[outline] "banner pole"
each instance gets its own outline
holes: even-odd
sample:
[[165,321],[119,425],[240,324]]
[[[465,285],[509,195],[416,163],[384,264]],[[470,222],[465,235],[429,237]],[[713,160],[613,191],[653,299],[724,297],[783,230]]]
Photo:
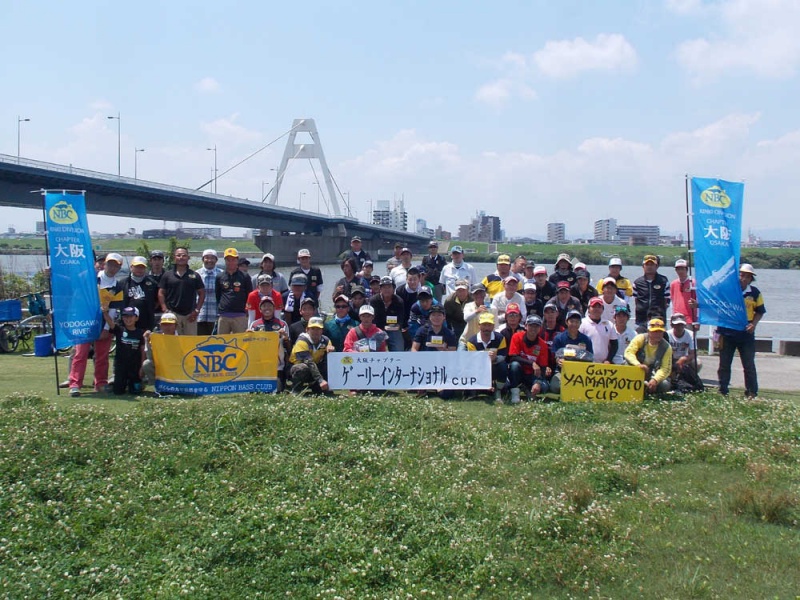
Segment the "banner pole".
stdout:
[[51,270],[47,220],[45,196],[48,190],[41,190],[42,200],[42,213],[45,226],[44,238],[46,262],[47,290],[50,297],[50,302],[51,306],[49,318],[50,316],[52,335],[51,348],[53,352],[55,375],[55,384],[57,396],[60,396],[58,358],[58,349],[56,345],[56,335],[52,313],[55,307],[53,305],[52,282],[52,274]]
[[[692,255],[691,218],[689,199],[689,178],[688,173],[685,176],[685,197],[686,215],[687,237],[688,270],[688,276],[690,284],[690,293],[694,291],[694,285],[692,282],[692,274],[693,260]],[[692,309],[692,333],[694,348],[694,366],[695,372],[699,378],[697,352],[698,354],[697,341],[697,327],[699,327],[699,314],[696,309]],[[709,337],[709,354],[711,354],[711,347],[713,343],[713,337]]]

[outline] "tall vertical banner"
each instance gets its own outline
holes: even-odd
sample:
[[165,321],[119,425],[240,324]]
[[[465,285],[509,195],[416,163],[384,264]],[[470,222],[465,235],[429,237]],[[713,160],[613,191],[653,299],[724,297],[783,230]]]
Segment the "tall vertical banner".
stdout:
[[699,323],[741,330],[748,324],[738,274],[740,256],[741,224],[744,184],[709,178],[691,178],[693,226]]
[[55,347],[59,349],[96,340],[100,335],[104,322],[100,306],[90,233],[86,216],[85,199],[83,194],[46,192],[45,197],[45,215],[50,257],[53,321],[55,336]]

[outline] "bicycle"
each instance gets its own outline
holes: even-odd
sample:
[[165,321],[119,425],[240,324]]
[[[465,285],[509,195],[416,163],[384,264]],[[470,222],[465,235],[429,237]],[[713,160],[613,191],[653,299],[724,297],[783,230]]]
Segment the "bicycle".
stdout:
[[[3,301],[0,313],[0,351],[10,353],[15,352],[21,342],[25,350],[31,350],[30,340],[37,335],[52,333],[53,329],[50,318],[50,311],[46,305],[43,292],[37,292],[24,295],[17,299]],[[29,317],[22,319],[22,303],[23,299],[27,299]]]

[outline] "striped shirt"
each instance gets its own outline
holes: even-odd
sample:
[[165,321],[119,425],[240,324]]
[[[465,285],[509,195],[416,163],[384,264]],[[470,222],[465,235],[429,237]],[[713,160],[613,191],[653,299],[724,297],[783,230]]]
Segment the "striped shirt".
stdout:
[[217,268],[211,270],[201,267],[196,271],[202,278],[206,292],[205,300],[197,320],[199,322],[215,322],[218,317],[216,296],[215,295],[215,288],[216,276],[223,271]]

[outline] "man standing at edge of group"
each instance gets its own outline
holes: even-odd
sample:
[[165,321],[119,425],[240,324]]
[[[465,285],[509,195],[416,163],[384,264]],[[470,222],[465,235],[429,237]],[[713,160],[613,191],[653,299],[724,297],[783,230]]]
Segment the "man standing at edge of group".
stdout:
[[252,290],[252,280],[248,274],[239,269],[239,255],[236,248],[228,248],[224,251],[225,271],[217,275],[215,290],[215,294],[217,301],[218,314],[217,333],[221,335],[243,333],[247,330],[248,324],[246,305],[248,296]]
[[455,285],[458,280],[465,279],[471,285],[478,283],[476,279],[475,271],[472,265],[463,261],[463,248],[457,244],[451,250],[451,255],[452,261],[443,267],[440,277],[439,283],[443,285],[445,289],[441,300],[444,301],[452,295],[455,291]]
[[683,315],[687,326],[693,331],[699,331],[699,323],[697,323],[697,306],[695,286],[694,280],[688,276],[688,262],[683,259],[678,259],[675,263],[675,269],[677,276],[670,284],[670,297],[673,314],[678,313]]
[[205,300],[206,292],[202,279],[196,272],[189,268],[189,253],[186,247],[177,247],[174,252],[173,261],[173,268],[163,274],[159,283],[158,299],[162,312],[171,312],[176,315],[178,335],[197,335],[197,320]]
[[217,252],[212,249],[207,249],[203,251],[202,257],[203,267],[197,270],[198,275],[202,278],[205,290],[205,300],[200,311],[197,321],[197,331],[198,335],[211,335],[215,327],[218,316],[217,311],[216,288],[216,277],[222,272],[220,268],[216,267],[218,260]]
[[742,331],[724,327],[716,327],[720,338],[719,365],[718,369],[719,391],[724,395],[728,395],[731,372],[731,367],[735,351],[738,349],[744,373],[745,393],[746,397],[755,397],[758,393],[758,384],[755,360],[755,334],[756,326],[766,312],[762,294],[759,289],[750,284],[755,280],[756,274],[752,265],[745,263],[740,265],[739,278],[748,323]]

